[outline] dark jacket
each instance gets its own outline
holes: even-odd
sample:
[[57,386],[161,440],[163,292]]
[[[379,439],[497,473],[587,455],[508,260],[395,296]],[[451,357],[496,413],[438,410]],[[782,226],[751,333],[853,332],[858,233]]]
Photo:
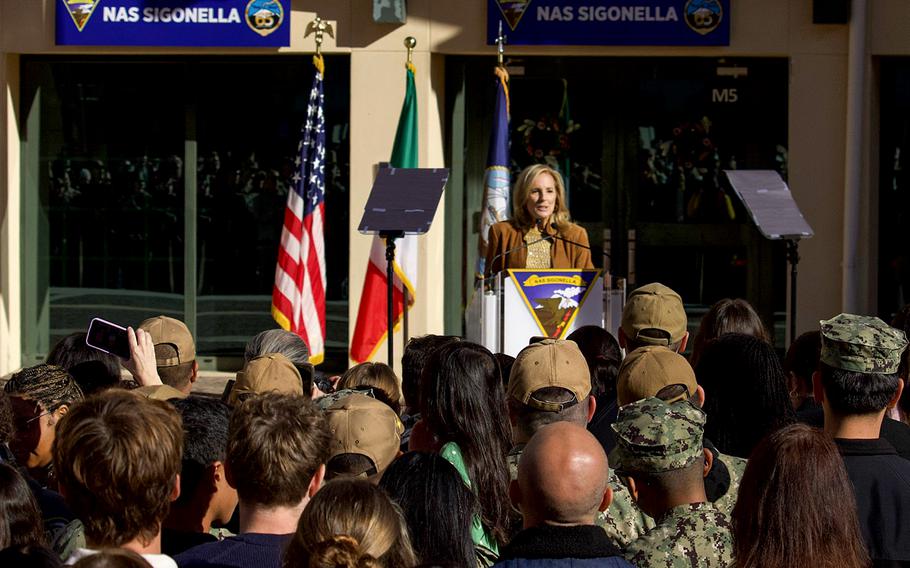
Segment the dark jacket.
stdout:
[[[490,226],[487,250],[486,275],[493,275],[507,268],[522,269],[526,267],[527,255],[524,239],[525,232],[516,227],[511,221],[503,221]],[[593,269],[590,250],[586,248],[589,244],[587,232],[581,226],[570,224],[565,229],[557,232],[550,230],[550,234],[554,234],[567,240],[551,239],[551,264],[553,269]],[[571,241],[584,246],[577,246],[565,241]]]
[[621,552],[607,537],[603,529],[594,525],[560,526],[541,525],[520,531],[501,552],[499,560],[495,566],[506,568],[541,567],[565,568],[586,567],[629,568],[633,566],[621,557]]
[[293,534],[279,535],[251,533],[246,533],[227,538],[221,541],[198,545],[178,555],[174,559],[181,568],[191,568],[213,566],[220,568],[281,568],[284,551]]
[[883,438],[873,439],[835,439],[855,491],[860,528],[875,567],[910,566],[910,524],[906,521],[910,512],[910,462],[899,456],[893,446]]
[[[882,424],[880,432],[880,437],[888,441],[901,457],[910,460],[910,426],[902,422],[885,417]],[[816,406],[797,413],[798,420],[814,427],[823,428],[824,422],[824,414],[821,406]]]

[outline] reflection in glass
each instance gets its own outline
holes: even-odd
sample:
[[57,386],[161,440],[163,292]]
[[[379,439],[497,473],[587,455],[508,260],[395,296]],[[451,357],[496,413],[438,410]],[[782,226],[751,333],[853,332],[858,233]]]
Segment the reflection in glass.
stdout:
[[47,263],[37,274],[46,274],[47,280],[33,283],[40,288],[48,286],[49,309],[39,327],[47,326],[49,345],[74,330],[84,330],[90,318],[97,315],[116,322],[135,325],[147,316],[162,313],[180,318],[183,314],[183,143],[184,135],[183,104],[172,96],[171,88],[179,79],[173,66],[51,60],[26,62],[23,69],[27,91],[36,92],[41,102],[38,169],[40,209],[47,222],[47,246],[39,249],[39,263]]
[[[85,328],[94,316],[133,326],[157,313],[186,320],[185,305],[194,306],[198,355],[239,355],[246,341],[257,332],[276,327],[269,310],[281,226],[313,67],[310,58],[235,57],[227,58],[27,57],[23,59],[22,115],[27,123],[24,204],[25,353],[38,358],[63,336]],[[347,340],[348,117],[349,85],[347,57],[327,57],[326,89],[328,140],[326,172],[327,198],[326,240],[328,291],[328,347],[343,350]],[[196,245],[195,289],[185,289],[185,247]],[[185,219],[185,182],[195,178],[196,217]],[[195,143],[196,159],[187,164],[186,151]]]

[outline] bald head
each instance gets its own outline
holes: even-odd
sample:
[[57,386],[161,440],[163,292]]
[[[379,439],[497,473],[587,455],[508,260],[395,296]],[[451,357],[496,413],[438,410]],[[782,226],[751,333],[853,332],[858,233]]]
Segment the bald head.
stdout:
[[520,505],[524,518],[525,527],[547,524],[592,524],[598,511],[606,509],[612,497],[608,484],[608,467],[607,458],[601,445],[584,427],[567,422],[558,422],[544,427],[537,432],[526,446],[520,459],[517,486],[513,488],[513,497]]

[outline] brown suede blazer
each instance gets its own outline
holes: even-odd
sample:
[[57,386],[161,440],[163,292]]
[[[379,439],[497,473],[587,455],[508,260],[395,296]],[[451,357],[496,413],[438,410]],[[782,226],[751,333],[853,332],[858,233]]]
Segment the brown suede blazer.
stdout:
[[[487,276],[495,274],[507,268],[525,268],[527,259],[527,248],[522,246],[524,242],[524,233],[510,221],[503,221],[490,226],[485,270]],[[553,269],[593,269],[590,250],[553,238],[551,242],[551,263]],[[589,242],[587,232],[579,225],[571,224],[565,230],[557,232],[551,229],[551,234],[588,246]],[[516,248],[509,255],[504,253]]]

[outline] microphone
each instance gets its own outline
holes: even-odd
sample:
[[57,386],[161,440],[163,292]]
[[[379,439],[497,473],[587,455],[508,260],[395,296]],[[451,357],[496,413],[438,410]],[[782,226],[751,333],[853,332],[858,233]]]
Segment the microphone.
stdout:
[[[558,234],[548,234],[549,237],[558,240],[562,241],[567,243],[587,250],[592,252],[595,250],[589,245],[587,245],[567,239],[561,236],[557,233]],[[602,251],[602,256],[606,259],[611,258],[610,254],[605,251]],[[558,228],[554,222],[548,227],[558,231]],[[603,264],[606,266],[606,263]]]
[[[547,234],[539,239],[529,242],[525,242],[502,253],[494,256],[491,260],[489,267],[487,267],[490,271],[490,275],[484,278],[485,280],[494,276],[492,272],[492,268],[496,263],[497,260],[504,258],[508,258],[509,255],[517,251],[547,240],[550,240],[555,236]],[[538,219],[538,227],[543,222]],[[503,271],[501,270],[496,273]]]

